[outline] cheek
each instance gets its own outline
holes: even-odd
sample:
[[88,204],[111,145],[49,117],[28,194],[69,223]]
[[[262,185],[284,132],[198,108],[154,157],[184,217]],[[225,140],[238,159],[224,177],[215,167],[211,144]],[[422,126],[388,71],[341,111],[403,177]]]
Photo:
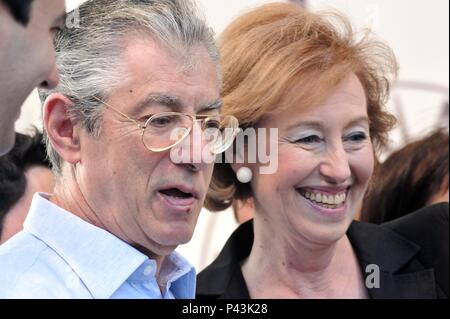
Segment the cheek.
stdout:
[[284,180],[289,181],[293,184],[297,185],[303,180],[307,178],[315,172],[318,168],[319,163],[317,155],[309,151],[304,150],[296,147],[292,147],[284,149],[280,149],[279,156],[279,171],[283,176]]
[[256,190],[265,190],[268,192],[277,193],[281,193],[281,195],[287,191],[299,185],[313,173],[316,167],[316,162],[315,158],[306,152],[296,149],[279,148],[279,158],[277,170],[274,174],[261,174],[257,172],[258,175],[256,181],[258,185]]
[[374,167],[374,157],[373,152],[370,148],[370,150],[364,151],[360,153],[352,159],[354,169],[356,177],[361,183],[367,184],[373,173]]

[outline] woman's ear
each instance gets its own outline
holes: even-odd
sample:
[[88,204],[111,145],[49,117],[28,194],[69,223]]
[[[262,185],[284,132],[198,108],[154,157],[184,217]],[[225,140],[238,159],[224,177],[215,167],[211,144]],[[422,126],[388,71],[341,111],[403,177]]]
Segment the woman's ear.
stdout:
[[[226,157],[228,164],[229,162],[234,172],[236,173],[243,167],[252,167],[258,162],[256,157],[257,153],[256,143],[257,139],[256,136],[250,136],[247,138],[249,142],[245,142],[245,134],[241,131],[236,137],[235,142],[233,146],[233,154],[231,158]],[[224,153],[227,155],[228,153]]]
[[81,158],[79,132],[79,128],[74,121],[70,118],[69,113],[70,108],[73,107],[74,103],[64,95],[57,93],[53,93],[46,98],[43,109],[43,115],[44,127],[50,142],[54,149],[64,161],[73,164],[80,162]]
[[233,146],[233,151],[232,156],[227,156],[228,155],[232,155],[226,152],[227,160],[230,164],[235,174],[241,167],[246,166],[246,153],[247,153],[246,149],[245,144],[235,142]]
[[235,174],[238,181],[243,184],[251,182],[253,176],[252,169],[255,168],[255,163],[251,162],[251,157],[252,156],[248,157],[249,151],[247,146],[243,145],[240,149],[237,147],[235,155],[233,161],[230,162],[230,165]]
[[231,163],[230,164],[230,165],[235,174],[236,174],[238,170],[242,167],[246,166],[246,164],[242,163],[237,163],[233,162]]

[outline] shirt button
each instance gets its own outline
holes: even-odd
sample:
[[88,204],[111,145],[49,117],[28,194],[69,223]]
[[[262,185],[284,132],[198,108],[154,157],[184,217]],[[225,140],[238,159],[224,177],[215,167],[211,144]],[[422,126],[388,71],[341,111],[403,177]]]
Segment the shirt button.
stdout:
[[149,276],[152,275],[153,271],[153,267],[149,265],[148,267],[147,265],[144,269],[143,273],[145,276]]

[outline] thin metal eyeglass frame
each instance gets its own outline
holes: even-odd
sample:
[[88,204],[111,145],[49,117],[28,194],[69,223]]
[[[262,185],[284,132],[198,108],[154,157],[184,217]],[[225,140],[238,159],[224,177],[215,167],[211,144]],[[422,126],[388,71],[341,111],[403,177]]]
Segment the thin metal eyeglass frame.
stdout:
[[[136,124],[142,132],[141,138],[142,142],[146,149],[153,152],[162,152],[170,149],[174,147],[180,143],[189,135],[192,130],[193,126],[196,121],[200,121],[213,116],[207,115],[200,115],[187,113],[175,112],[163,112],[155,114],[151,114],[143,126],[138,120],[132,118],[106,102],[94,95],[93,98],[104,105],[130,121]],[[192,118],[192,124],[183,136],[176,142],[172,145],[162,148],[157,148],[151,149],[145,144],[144,139],[145,130],[147,127],[149,122],[156,116],[162,114],[180,114],[188,116]],[[233,127],[234,131],[233,135],[235,136],[231,140],[230,144],[227,148],[233,144],[234,138],[239,131],[239,124],[237,124],[236,127]],[[236,123],[239,121],[233,116],[227,115],[228,116],[219,115],[215,115],[222,117],[229,117],[234,118]],[[199,116],[202,119],[198,119]]]

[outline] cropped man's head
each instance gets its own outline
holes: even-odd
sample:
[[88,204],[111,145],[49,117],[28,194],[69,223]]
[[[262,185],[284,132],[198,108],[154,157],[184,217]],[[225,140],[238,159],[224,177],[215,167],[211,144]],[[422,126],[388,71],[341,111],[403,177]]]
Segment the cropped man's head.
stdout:
[[35,87],[53,88],[58,82],[53,42],[53,37],[56,31],[61,28],[65,21],[65,7],[64,0],[0,0],[0,111],[2,115],[0,119],[0,155],[9,151],[14,143],[14,124],[20,113],[20,107]]
[[[190,239],[212,175],[212,165],[193,162],[189,159],[183,163],[174,163],[170,157],[171,149],[158,147],[165,133],[163,128],[175,118],[189,122],[199,115],[218,115],[220,104],[220,86],[217,51],[212,33],[190,0],[167,0],[149,1],[126,0],[118,1],[97,0],[85,2],[79,9],[80,27],[75,29],[65,28],[58,33],[55,41],[60,83],[55,89],[39,91],[44,105],[44,123],[47,139],[48,154],[56,173],[61,197],[67,199],[74,194],[92,217],[90,221],[116,235],[129,243],[161,255],[170,252],[177,245]],[[172,114],[149,121],[154,116],[167,112],[190,114],[182,117]],[[65,188],[70,189],[71,195],[63,193]]]

